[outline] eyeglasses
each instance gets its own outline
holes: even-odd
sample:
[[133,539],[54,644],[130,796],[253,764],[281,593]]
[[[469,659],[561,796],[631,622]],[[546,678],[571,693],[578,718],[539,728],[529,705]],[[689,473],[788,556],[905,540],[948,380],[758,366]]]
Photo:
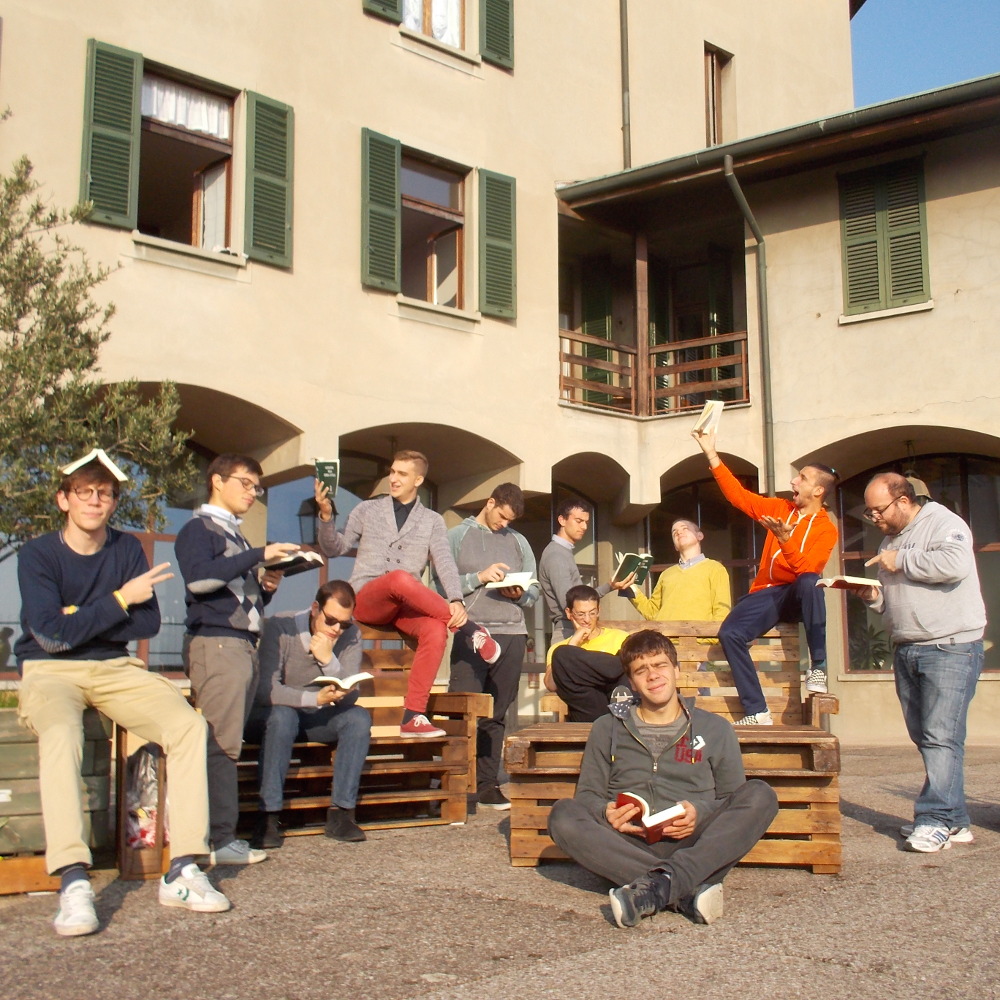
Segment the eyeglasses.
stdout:
[[225,479],[235,479],[239,481],[245,491],[251,492],[259,498],[265,495],[265,489],[258,484],[247,478],[234,475],[227,475],[220,478]]
[[600,608],[596,608],[591,610],[579,610],[573,609],[570,613],[572,617],[577,618],[588,619],[597,618]]
[[345,619],[341,619],[327,614],[321,610],[320,614],[328,628],[339,627],[342,631],[349,627],[353,621],[352,616]]
[[903,497],[899,496],[880,508],[866,508],[863,512],[863,517],[867,520],[874,523],[878,520],[882,519],[885,511]]
[[105,504],[113,502],[117,497],[116,493],[110,488],[99,488],[91,486],[87,487],[77,487],[70,489],[81,502],[88,502],[96,495],[101,503]]

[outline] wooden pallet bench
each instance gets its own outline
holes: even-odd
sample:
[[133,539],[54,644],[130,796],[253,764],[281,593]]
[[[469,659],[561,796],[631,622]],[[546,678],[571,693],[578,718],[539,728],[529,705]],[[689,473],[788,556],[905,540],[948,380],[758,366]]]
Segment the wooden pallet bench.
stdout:
[[[478,720],[493,711],[490,695],[433,691],[429,699],[427,714],[447,736],[431,739],[398,736],[412,652],[397,633],[362,626],[365,648],[363,668],[376,675],[374,680],[364,682],[358,703],[369,710],[373,718],[372,738],[359,789],[357,816],[359,825],[365,830],[463,823],[467,820],[469,795],[475,791],[476,732]],[[296,743],[287,779],[281,820],[287,834],[317,834],[323,831],[337,749],[321,743]],[[239,762],[241,829],[249,832],[257,815],[259,743],[245,743]]]
[[[777,793],[780,811],[763,838],[744,859],[743,863],[808,866],[815,873],[837,873],[841,866],[839,790],[840,755],[838,739],[824,729],[825,717],[838,711],[837,699],[830,695],[809,695],[803,703],[800,693],[798,626],[781,625],[755,643],[751,651],[776,725],[769,727],[736,727],[747,777],[765,779]],[[531,867],[542,860],[567,858],[547,835],[548,814],[555,801],[574,795],[590,723],[547,722],[530,726],[506,737],[503,760],[511,781],[507,791],[511,802],[511,864]],[[603,622],[607,626],[632,631],[652,627],[675,639],[681,669],[680,694],[695,697],[697,706],[735,721],[744,714],[720,647],[714,641],[719,622]],[[558,712],[566,707],[552,695],[541,703]]]

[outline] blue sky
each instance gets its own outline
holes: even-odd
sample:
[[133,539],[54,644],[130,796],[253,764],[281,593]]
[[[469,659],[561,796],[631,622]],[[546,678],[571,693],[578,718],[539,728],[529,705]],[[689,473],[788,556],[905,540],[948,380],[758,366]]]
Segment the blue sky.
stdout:
[[852,21],[855,104],[861,106],[939,87],[977,77],[1000,72],[1000,0],[868,0]]

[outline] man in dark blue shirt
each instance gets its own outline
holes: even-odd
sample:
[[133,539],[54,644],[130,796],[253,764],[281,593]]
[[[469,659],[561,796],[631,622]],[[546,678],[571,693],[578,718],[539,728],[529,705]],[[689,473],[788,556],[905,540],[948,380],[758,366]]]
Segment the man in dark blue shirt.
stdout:
[[25,543],[18,556],[22,633],[14,649],[23,674],[18,710],[21,723],[36,733],[39,742],[40,786],[48,871],[61,877],[60,908],[53,925],[60,936],[88,935],[99,928],[87,871],[93,860],[86,840],[81,775],[84,707],[92,706],[128,730],[164,748],[171,791],[171,866],[158,887],[160,903],[205,912],[226,911],[231,905],[194,863],[194,857],[207,852],[208,815],[205,758],[206,724],[166,678],[146,671],[142,661],[129,655],[128,642],[156,635],[161,620],[153,586],[172,577],[168,562],[150,569],[138,539],[108,527],[125,475],[103,454],[84,464],[67,466],[55,500],[66,518],[63,528]]

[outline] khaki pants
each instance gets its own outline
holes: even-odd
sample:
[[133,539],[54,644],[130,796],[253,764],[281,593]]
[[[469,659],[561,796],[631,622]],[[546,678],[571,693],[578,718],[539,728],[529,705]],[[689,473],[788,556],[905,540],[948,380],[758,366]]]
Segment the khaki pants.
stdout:
[[147,672],[138,658],[123,657],[107,660],[37,660],[25,662],[18,709],[20,723],[38,735],[41,801],[46,841],[46,865],[50,874],[70,863],[92,863],[91,853],[84,836],[83,786],[81,775],[83,740],[82,712],[91,706],[144,740],[160,744],[166,755],[170,817],[170,848],[173,857],[207,853],[208,805],[205,759],[206,725],[171,682],[159,675]]

